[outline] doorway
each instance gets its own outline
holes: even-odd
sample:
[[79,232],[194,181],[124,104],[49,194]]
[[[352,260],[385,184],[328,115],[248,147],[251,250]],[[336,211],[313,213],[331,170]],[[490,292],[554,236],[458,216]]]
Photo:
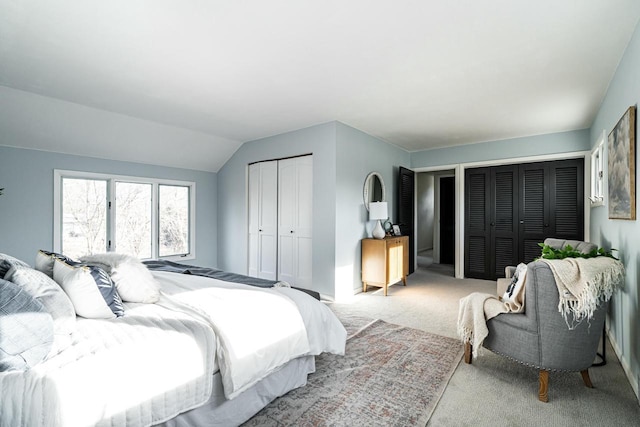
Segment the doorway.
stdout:
[[454,276],[456,242],[455,238],[456,216],[455,170],[450,170],[422,172],[416,174],[416,222],[417,264],[419,268],[435,271],[439,274]]

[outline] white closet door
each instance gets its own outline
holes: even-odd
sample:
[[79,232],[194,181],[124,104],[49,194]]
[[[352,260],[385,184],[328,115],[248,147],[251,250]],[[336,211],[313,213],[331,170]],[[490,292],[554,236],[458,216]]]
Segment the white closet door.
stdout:
[[312,155],[290,159],[280,160],[278,164],[278,258],[278,279],[300,287],[312,288],[312,198],[313,168]]
[[276,161],[253,164],[249,166],[249,265],[248,272],[250,276],[273,280],[277,280],[277,229],[278,207],[277,203],[278,191],[278,167]]

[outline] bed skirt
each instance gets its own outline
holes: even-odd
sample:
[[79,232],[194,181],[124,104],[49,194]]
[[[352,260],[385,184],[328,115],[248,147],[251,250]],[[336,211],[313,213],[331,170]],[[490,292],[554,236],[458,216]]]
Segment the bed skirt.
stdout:
[[214,374],[213,389],[210,399],[204,405],[181,414],[157,426],[164,427],[185,427],[202,426],[221,427],[238,426],[248,420],[273,400],[289,391],[306,385],[308,374],[315,372],[315,356],[305,356],[291,361],[230,401],[225,399],[221,378],[219,371]]

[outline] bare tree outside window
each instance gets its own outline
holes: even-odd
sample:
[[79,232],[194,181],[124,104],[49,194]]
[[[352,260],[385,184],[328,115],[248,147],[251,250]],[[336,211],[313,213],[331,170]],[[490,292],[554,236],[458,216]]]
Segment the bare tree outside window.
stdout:
[[116,201],[115,205],[116,231],[116,251],[134,256],[141,259],[148,259],[152,257],[152,193],[153,185],[147,184],[120,182],[116,182]]
[[62,189],[63,194],[62,237],[62,250],[68,257],[77,258],[83,255],[106,251],[106,234],[107,182],[102,180],[64,178]]
[[167,256],[185,254],[189,252],[189,187],[183,186],[161,185],[159,187],[159,256]]
[[195,205],[195,183],[190,182],[86,172],[55,170],[55,205],[54,250],[76,259],[85,255],[112,251],[133,256],[140,259],[155,259],[163,257],[174,259],[194,259],[195,229],[191,215]]

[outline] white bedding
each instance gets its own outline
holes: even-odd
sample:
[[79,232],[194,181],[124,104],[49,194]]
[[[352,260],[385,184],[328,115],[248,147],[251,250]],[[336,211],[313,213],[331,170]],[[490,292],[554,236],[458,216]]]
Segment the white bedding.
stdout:
[[344,354],[346,331],[334,314],[323,304],[304,293],[288,288],[264,288],[222,281],[205,277],[155,271],[153,275],[160,282],[161,298],[158,303],[168,308],[179,310],[202,319],[211,325],[218,338],[217,356],[226,398],[232,399],[288,361],[303,355],[315,355],[325,352]]
[[15,371],[0,373],[0,425],[4,427],[29,426],[60,426],[69,427],[94,425],[135,427],[146,426],[166,420],[188,409],[196,407],[207,401],[212,390],[212,376],[215,371],[214,360],[210,355],[215,353],[215,337],[210,327],[180,312],[173,312],[157,305],[126,304],[126,316],[109,320],[78,319],[73,345],[56,356],[25,372]]
[[43,427],[105,426],[140,427],[161,423],[208,401],[212,391],[213,374],[219,370],[226,398],[232,398],[278,369],[287,362],[303,355],[315,355],[325,352],[345,354],[346,330],[328,307],[304,293],[287,288],[265,289],[195,276],[164,272],[152,272],[160,283],[163,296],[159,304],[125,304],[125,317],[107,320],[78,319],[73,345],[56,356],[29,370],[0,373],[0,427],[28,426]]

